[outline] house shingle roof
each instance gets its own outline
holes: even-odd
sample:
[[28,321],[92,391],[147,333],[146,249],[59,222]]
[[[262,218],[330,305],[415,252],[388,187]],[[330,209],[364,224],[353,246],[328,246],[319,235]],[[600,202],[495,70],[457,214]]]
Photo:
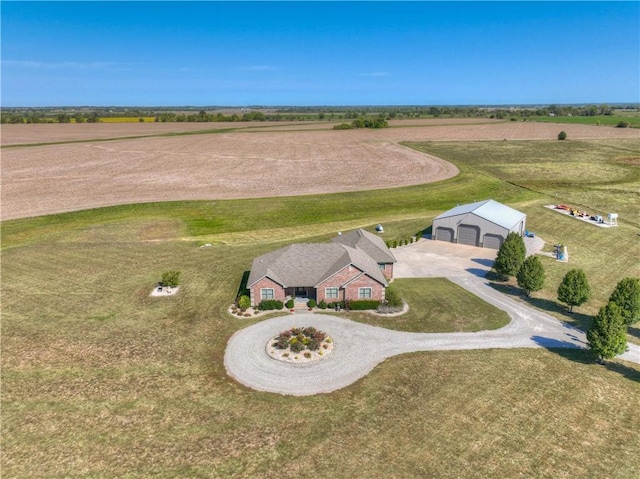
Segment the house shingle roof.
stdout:
[[388,283],[379,268],[377,262],[363,251],[346,245],[334,243],[326,244],[294,244],[255,258],[253,262],[247,285],[250,287],[263,277],[268,277],[284,287],[314,287],[324,280],[332,276],[350,264],[358,268],[386,287]]
[[378,263],[396,263],[396,259],[384,242],[380,237],[365,230],[361,229],[357,229],[340,235],[332,239],[333,242],[343,244],[351,247],[360,249],[366,253]]

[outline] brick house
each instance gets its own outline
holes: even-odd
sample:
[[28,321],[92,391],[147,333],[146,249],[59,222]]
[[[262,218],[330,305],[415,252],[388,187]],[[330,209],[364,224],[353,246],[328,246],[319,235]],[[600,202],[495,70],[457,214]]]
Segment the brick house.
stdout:
[[305,297],[329,303],[338,301],[370,299],[384,301],[386,288],[393,277],[393,264],[396,260],[381,239],[362,229],[336,237],[330,244],[294,244],[266,254],[254,259],[247,284],[250,291],[251,304],[256,305],[266,299],[274,299],[283,301],[288,297]]
[[379,236],[362,229],[358,229],[344,234],[340,234],[331,240],[335,243],[343,244],[363,251],[378,263],[380,269],[388,280],[393,278],[393,265],[396,261],[396,259],[384,242]]

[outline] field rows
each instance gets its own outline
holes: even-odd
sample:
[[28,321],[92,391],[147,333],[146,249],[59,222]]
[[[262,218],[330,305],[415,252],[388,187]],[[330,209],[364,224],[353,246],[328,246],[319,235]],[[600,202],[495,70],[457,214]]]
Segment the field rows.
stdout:
[[[94,143],[90,142],[11,149],[4,149],[2,156],[2,220],[121,204],[179,200],[246,198],[269,197],[367,190],[429,183],[454,176],[458,170],[448,163],[401,146],[399,141],[482,140],[524,139],[555,140],[559,125],[522,122],[495,122],[483,124],[469,124],[463,121],[458,125],[436,125],[376,130],[259,132],[252,130],[200,135],[143,138]],[[50,125],[6,125],[26,129],[52,127],[66,129],[90,127],[107,136],[176,129],[176,125],[187,130],[194,125],[141,124]],[[636,131],[583,125],[563,125],[570,138],[635,138]],[[4,130],[3,137],[16,138],[15,129]],[[51,140],[66,137],[60,133],[47,138]],[[223,124],[230,127],[240,124]]]

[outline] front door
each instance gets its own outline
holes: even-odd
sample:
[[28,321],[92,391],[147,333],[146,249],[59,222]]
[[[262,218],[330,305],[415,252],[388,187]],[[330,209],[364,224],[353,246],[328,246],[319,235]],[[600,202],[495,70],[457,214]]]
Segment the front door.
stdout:
[[295,290],[295,296],[298,297],[306,297],[307,295],[307,288],[305,287],[296,287]]

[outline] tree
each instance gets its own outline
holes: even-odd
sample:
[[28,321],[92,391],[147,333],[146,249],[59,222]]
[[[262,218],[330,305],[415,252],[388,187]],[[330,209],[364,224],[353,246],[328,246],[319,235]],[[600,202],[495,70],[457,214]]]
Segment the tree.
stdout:
[[602,307],[594,319],[593,325],[587,333],[588,346],[598,357],[598,362],[603,363],[603,359],[610,359],[626,351],[627,347],[626,335],[627,331],[621,309],[615,302],[609,302],[606,306]]
[[558,140],[566,140],[567,136],[566,132],[562,131],[558,134]]
[[238,304],[239,308],[243,311],[247,310],[251,305],[251,301],[249,296],[245,295],[241,295],[238,300]]
[[531,256],[526,258],[517,274],[517,283],[524,291],[528,297],[532,291],[538,291],[543,288],[545,277],[545,270],[539,258],[535,256]]
[[569,311],[573,313],[573,306],[579,306],[589,299],[590,295],[590,289],[584,272],[580,269],[572,269],[564,277],[557,291],[558,299],[559,300],[569,305],[570,309]]
[[385,300],[387,304],[391,307],[395,308],[403,306],[403,301],[400,295],[393,285],[386,288],[385,295]]
[[616,286],[609,300],[609,301],[617,304],[621,309],[623,318],[626,325],[630,325],[636,322],[640,321],[640,279],[628,277],[621,280]]
[[164,286],[170,287],[174,287],[178,286],[179,282],[180,271],[167,271],[162,274],[162,281],[161,281]]
[[497,273],[504,277],[515,276],[518,272],[524,262],[526,255],[526,249],[522,237],[516,233],[510,232],[499,250],[493,267]]

